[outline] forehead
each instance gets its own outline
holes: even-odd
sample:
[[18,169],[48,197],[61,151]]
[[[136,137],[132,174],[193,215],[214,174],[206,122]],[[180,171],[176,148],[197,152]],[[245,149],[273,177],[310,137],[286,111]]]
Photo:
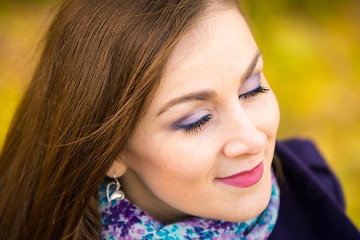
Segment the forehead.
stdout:
[[187,93],[193,91],[200,91],[206,88],[216,88],[219,79],[223,80],[236,75],[247,67],[257,50],[257,47],[246,22],[236,6],[219,10],[209,11],[177,44],[168,61],[159,87],[149,111],[154,110],[167,100]]

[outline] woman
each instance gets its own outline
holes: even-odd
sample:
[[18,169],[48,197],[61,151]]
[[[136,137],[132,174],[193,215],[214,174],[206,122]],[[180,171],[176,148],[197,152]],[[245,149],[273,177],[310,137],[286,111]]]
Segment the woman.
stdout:
[[263,60],[244,19],[237,7],[237,2],[229,0],[202,1],[96,0],[70,0],[63,3],[49,30],[40,63],[14,119],[0,158],[0,188],[2,199],[0,207],[0,231],[2,239],[241,239],[322,239],[353,239],[359,237],[359,233],[343,212],[343,202],[339,185],[311,143],[297,140],[276,144],[275,140],[279,117],[277,102],[262,72]]

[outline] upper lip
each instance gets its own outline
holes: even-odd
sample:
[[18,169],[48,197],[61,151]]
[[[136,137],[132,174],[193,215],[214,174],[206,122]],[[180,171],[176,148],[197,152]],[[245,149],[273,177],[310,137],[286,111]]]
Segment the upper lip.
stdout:
[[248,170],[241,171],[232,175],[220,178],[216,178],[219,179],[229,179],[238,177],[246,175],[250,173],[259,166],[262,162],[262,161],[256,165],[252,168]]

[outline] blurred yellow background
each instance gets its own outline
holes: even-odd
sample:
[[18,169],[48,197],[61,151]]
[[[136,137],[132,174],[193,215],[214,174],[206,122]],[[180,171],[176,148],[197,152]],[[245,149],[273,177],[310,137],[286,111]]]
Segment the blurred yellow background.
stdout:
[[[360,0],[279,0],[275,1],[263,0],[244,0],[243,7],[256,40],[263,54],[265,65],[265,74],[277,97],[280,106],[281,116],[278,138],[303,137],[313,139],[341,181],[347,204],[347,214],[360,229],[360,153],[360,77]],[[39,51],[39,43],[60,0],[41,0],[31,1],[1,0],[0,6],[0,147],[3,143],[7,128],[19,100],[31,76]]]

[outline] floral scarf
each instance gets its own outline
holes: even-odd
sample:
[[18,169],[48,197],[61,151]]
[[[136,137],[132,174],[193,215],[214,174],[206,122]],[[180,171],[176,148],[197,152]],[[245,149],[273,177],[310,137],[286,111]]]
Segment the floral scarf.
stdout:
[[171,224],[165,225],[154,219],[148,215],[132,203],[126,199],[113,201],[108,204],[105,191],[106,187],[103,183],[99,193],[100,203],[99,208],[102,219],[101,239],[111,240],[120,239],[125,239],[129,240],[134,239],[204,239],[245,239],[250,240],[257,239],[267,239],[274,227],[277,219],[279,207],[279,200],[280,196],[278,185],[273,173],[272,175],[272,191],[270,201],[266,209],[261,214],[254,218],[244,222],[229,222],[198,217],[193,217],[183,221]]

